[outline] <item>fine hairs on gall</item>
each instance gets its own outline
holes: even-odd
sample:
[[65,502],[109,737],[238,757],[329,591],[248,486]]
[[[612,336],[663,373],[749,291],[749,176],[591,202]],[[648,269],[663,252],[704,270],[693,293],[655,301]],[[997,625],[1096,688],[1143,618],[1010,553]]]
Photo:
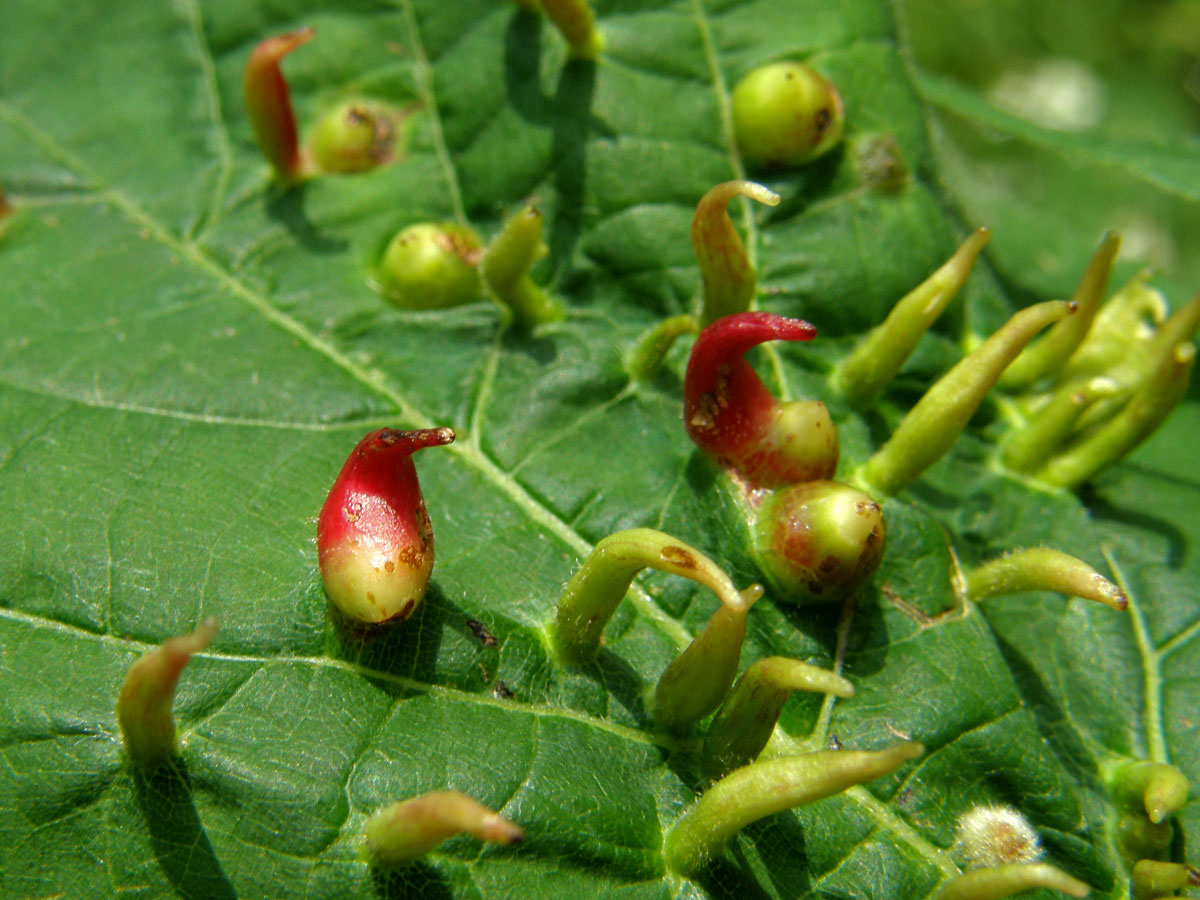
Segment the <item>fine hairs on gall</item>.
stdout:
[[960,817],[957,824],[955,848],[971,869],[1036,861],[1041,855],[1040,843],[1034,828],[1021,814],[1011,807],[1000,805],[975,806]]

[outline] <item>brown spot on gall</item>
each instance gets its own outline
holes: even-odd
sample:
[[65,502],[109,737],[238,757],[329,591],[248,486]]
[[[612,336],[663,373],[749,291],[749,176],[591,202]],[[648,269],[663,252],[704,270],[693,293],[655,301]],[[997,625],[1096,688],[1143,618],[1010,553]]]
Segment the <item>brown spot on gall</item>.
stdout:
[[698,566],[696,560],[692,553],[682,547],[674,545],[670,545],[663,548],[660,552],[660,556],[664,561],[684,569],[694,569]]

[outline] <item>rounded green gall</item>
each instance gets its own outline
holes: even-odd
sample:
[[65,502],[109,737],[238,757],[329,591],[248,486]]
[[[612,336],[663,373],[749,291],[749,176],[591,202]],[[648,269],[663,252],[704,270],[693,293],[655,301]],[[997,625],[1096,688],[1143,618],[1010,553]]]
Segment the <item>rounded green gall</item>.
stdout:
[[483,246],[478,236],[468,227],[447,223],[421,223],[403,228],[389,243],[378,268],[378,279],[384,292],[396,305],[410,309],[440,309],[469,303],[480,299],[484,293],[479,267]]
[[382,105],[362,100],[352,100],[341,104],[327,113],[318,121],[310,140],[310,152],[313,160],[322,171],[345,174],[364,172],[389,162],[395,157],[398,132],[397,116]]
[[844,129],[844,109],[840,95],[831,82],[811,67],[797,62],[779,62],[750,71],[735,87],[732,97],[732,110],[735,135],[741,152],[749,159],[770,166],[790,166],[808,162],[826,153],[841,141]]
[[818,480],[798,483],[769,493],[763,501],[752,529],[755,556],[764,573],[784,597],[800,602],[838,602],[851,595],[874,573],[882,558],[886,540],[886,528],[880,505],[867,494],[834,481]]

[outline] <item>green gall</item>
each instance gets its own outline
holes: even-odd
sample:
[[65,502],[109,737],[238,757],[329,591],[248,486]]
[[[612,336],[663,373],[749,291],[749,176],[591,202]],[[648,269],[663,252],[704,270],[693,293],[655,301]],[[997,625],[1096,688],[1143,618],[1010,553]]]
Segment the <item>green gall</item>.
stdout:
[[1200,885],[1200,871],[1193,866],[1175,863],[1144,859],[1137,862],[1133,867],[1131,875],[1131,900],[1149,900],[1170,895],[1179,890]]
[[848,788],[889,774],[924,752],[923,745],[913,742],[903,742],[881,751],[823,751],[750,764],[734,771],[710,787],[668,832],[665,844],[666,863],[669,868],[684,876],[694,876],[720,855],[729,839],[746,826],[769,815],[831,796]]
[[753,552],[759,566],[784,599],[802,603],[828,603],[841,601],[855,592],[876,570],[882,558],[886,542],[886,527],[880,504],[867,494],[838,482],[819,480],[798,483],[765,494],[752,525]]
[[1187,801],[1189,790],[1189,783],[1185,775],[1176,767],[1166,763],[1150,761],[1138,761],[1125,764],[1114,771],[1110,778],[1114,799],[1128,809],[1144,813],[1154,825],[1161,824],[1168,818],[1181,810]]
[[976,869],[952,879],[934,896],[934,900],[1000,900],[1020,893],[1038,888],[1056,890],[1076,898],[1085,897],[1090,891],[1089,886],[1048,863],[1015,863],[995,867]]
[[947,261],[923,282],[898,301],[884,322],[871,331],[851,354],[838,366],[833,375],[833,384],[853,406],[863,407],[872,401],[894,377],[911,354],[922,337],[964,284],[979,254],[990,238],[990,230],[982,227],[971,234]]
[[752,663],[740,677],[714,717],[706,733],[702,752],[706,771],[713,777],[718,777],[755,760],[766,746],[786,701],[793,691],[820,692],[846,698],[853,696],[854,688],[850,682],[833,672],[792,659],[781,657],[768,657]]
[[321,117],[312,133],[309,143],[310,154],[315,165],[324,172],[347,174],[364,172],[390,162],[397,153],[399,118],[394,112],[379,104],[359,99],[344,102]]
[[893,494],[910,483],[948,451],[1004,370],[1039,331],[1073,313],[1076,304],[1062,301],[1053,301],[1035,305],[1019,311],[1002,327],[934,384],[901,422],[887,443],[871,457],[857,474],[862,482],[885,493]]
[[529,327],[563,319],[565,312],[561,303],[549,295],[534,283],[528,274],[531,267],[549,251],[542,239],[543,223],[541,214],[533,205],[528,205],[507,219],[501,230],[491,241],[482,255],[480,264],[484,281],[492,293],[511,310],[522,324]]
[[446,839],[461,833],[470,834],[482,841],[503,844],[520,843],[524,837],[522,829],[466,795],[456,791],[437,791],[408,800],[391,804],[374,813],[367,821],[364,831],[364,855],[371,864],[378,867],[395,867],[413,862],[431,851]]
[[600,646],[604,627],[629,589],[635,576],[644,568],[652,568],[688,578],[713,590],[727,609],[740,610],[758,597],[749,598],[736,589],[726,573],[704,554],[668,534],[648,528],[637,528],[618,532],[601,540],[569,582],[559,600],[552,632],[555,646],[560,656],[571,662],[585,662],[594,657]]
[[[587,0],[540,0],[541,10],[568,42],[572,55],[578,58],[593,60],[601,53],[604,47],[603,37],[596,27],[594,14]],[[533,9],[526,1],[520,4]]]
[[659,372],[667,355],[679,337],[698,333],[700,329],[699,319],[689,314],[682,314],[660,321],[641,337],[626,359],[626,368],[633,381],[647,381]]
[[1156,824],[1150,821],[1144,813],[1124,813],[1118,817],[1115,831],[1116,841],[1128,861],[1144,858],[1159,858],[1166,854],[1174,837],[1174,827],[1168,822]]
[[796,62],[779,62],[755,69],[740,80],[731,95],[734,132],[741,152],[749,159],[770,166],[790,166],[807,162],[828,152],[841,141],[844,129],[844,110],[840,95],[831,82],[810,66]]
[[701,270],[703,299],[702,325],[709,326],[721,318],[748,311],[757,291],[757,275],[745,247],[728,214],[727,205],[734,197],[745,196],[769,206],[776,206],[780,201],[779,195],[760,184],[743,180],[735,180],[718,184],[705,193],[695,209],[690,232],[692,246]]
[[688,647],[666,669],[657,684],[654,705],[654,716],[668,728],[680,730],[697,722],[716,710],[728,693],[737,673],[740,655],[746,632],[746,616],[751,606],[764,593],[760,585],[754,585],[739,593],[743,603],[738,607],[722,605]]
[[176,750],[176,726],[172,711],[174,697],[180,675],[192,656],[209,646],[217,630],[216,619],[210,618],[202,622],[192,633],[168,639],[161,646],[146,653],[133,664],[126,676],[117,701],[117,715],[126,750],[137,763],[147,766],[157,765],[171,758]]
[[1125,610],[1129,601],[1121,589],[1082,561],[1063,552],[1045,547],[1016,550],[973,569],[966,574],[967,593],[975,602],[991,596],[1032,591],[1052,591],[1099,602],[1118,610]]
[[385,295],[398,306],[408,309],[440,309],[470,303],[483,297],[483,285],[478,266],[483,250],[480,240],[470,228],[450,223],[422,223],[403,228],[388,244],[377,270],[377,277]]

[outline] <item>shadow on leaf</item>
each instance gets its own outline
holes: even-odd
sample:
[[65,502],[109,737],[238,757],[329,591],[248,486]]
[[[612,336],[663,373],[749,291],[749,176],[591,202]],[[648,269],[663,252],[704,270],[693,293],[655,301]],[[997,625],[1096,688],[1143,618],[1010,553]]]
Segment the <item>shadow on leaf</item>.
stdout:
[[305,208],[305,201],[308,185],[303,183],[282,188],[274,187],[268,196],[266,208],[269,217],[285,227],[288,231],[305,249],[315,253],[335,253],[344,251],[348,246],[348,242],[342,239],[333,238],[317,229],[308,217]]
[[236,895],[212,848],[195,807],[190,781],[184,763],[178,759],[149,770],[138,767],[133,774],[134,788],[138,806],[145,818],[155,858],[164,874],[180,896],[186,900],[233,900]]
[[371,875],[376,893],[382,900],[448,900],[453,896],[443,876],[432,866],[423,862],[417,862],[403,867],[390,869],[373,869]]

